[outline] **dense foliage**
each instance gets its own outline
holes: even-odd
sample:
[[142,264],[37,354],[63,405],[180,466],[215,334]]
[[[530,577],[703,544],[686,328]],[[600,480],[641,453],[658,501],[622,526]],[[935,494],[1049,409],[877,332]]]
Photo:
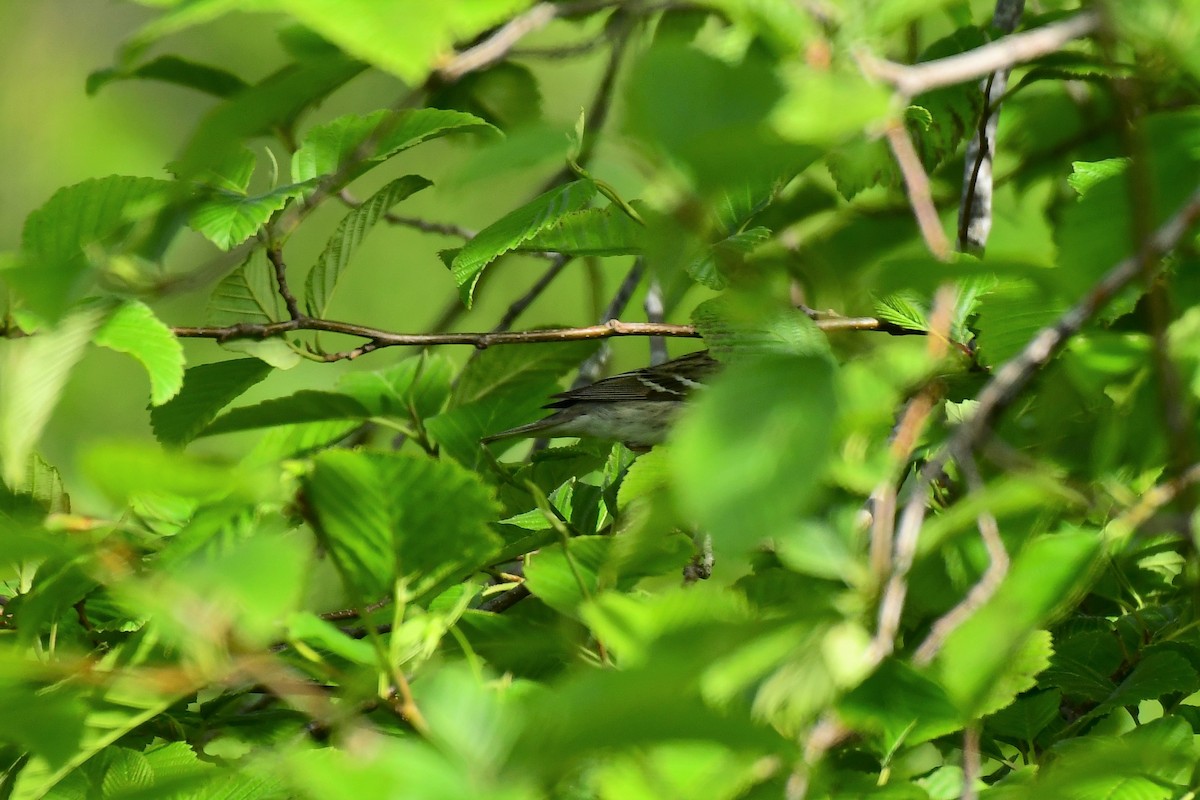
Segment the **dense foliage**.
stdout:
[[[0,259],[6,303],[0,359],[0,798],[712,798],[1182,798],[1200,785],[1200,639],[1196,523],[1200,309],[1195,221],[1200,215],[1200,3],[1193,0],[982,2],[967,0],[624,0],[255,0],[142,0],[158,11],[87,84],[93,94],[166,83],[210,109],[161,174],[96,178],[65,186],[27,216],[19,248]],[[538,408],[579,374],[599,376],[612,336],[649,335],[655,359],[707,346],[725,365],[662,445],[644,454],[592,440],[480,446],[481,437],[538,418]],[[148,374],[154,442],[118,437],[85,446],[71,465],[48,464],[38,446],[73,370],[93,345],[131,355]],[[261,78],[174,53],[179,36],[203,42],[207,25],[245,9],[264,40],[276,35],[289,63]],[[491,192],[483,229],[406,210],[441,187],[425,175],[453,152],[463,181],[512,173],[535,191]],[[431,307],[455,300],[435,331],[375,329],[336,297],[348,274]],[[558,330],[520,325],[528,307],[575,271],[588,302],[554,309]],[[583,59],[592,77],[554,90],[579,117],[568,129],[543,112],[543,89],[564,63]],[[314,361],[328,376],[351,359],[360,368],[297,391],[257,392],[266,378]],[[326,109],[353,80],[388,74],[373,102],[341,116]],[[362,244],[417,231],[430,242],[426,256],[387,260]],[[104,398],[136,390],[114,380],[97,388],[96,428],[104,428]],[[203,312],[169,302],[200,287],[210,298]],[[623,350],[649,362],[644,340],[623,340]]]

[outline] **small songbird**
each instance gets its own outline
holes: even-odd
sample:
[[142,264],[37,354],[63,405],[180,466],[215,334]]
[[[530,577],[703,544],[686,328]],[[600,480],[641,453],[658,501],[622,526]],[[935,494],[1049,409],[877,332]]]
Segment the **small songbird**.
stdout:
[[707,351],[700,351],[661,364],[608,377],[587,386],[554,395],[557,399],[543,407],[558,410],[544,419],[494,434],[480,440],[485,444],[511,437],[534,436],[577,436],[621,441],[634,451],[642,452],[663,441],[689,393],[703,384],[720,365]]

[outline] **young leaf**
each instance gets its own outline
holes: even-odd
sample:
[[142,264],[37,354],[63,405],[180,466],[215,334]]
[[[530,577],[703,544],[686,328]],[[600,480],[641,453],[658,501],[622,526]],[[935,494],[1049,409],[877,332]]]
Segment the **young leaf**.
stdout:
[[474,289],[485,267],[500,256],[519,246],[569,213],[581,210],[596,193],[596,185],[587,179],[565,184],[550,190],[503,217],[480,232],[462,248],[452,262],[452,272],[464,303],[470,307]]
[[382,135],[362,157],[362,161],[345,175],[347,182],[388,158],[423,142],[453,133],[499,133],[485,120],[465,112],[432,108],[422,108],[398,112],[379,111],[364,115],[346,115],[310,129],[291,161],[292,181],[301,182],[334,173],[350,158],[359,155],[358,149],[379,130]]
[[308,275],[306,282],[306,307],[309,315],[321,318],[325,313],[339,279],[348,267],[355,250],[374,226],[393,206],[415,193],[431,185],[430,181],[418,175],[406,175],[391,182],[343,219]]
[[195,438],[217,415],[222,409],[252,386],[264,379],[273,370],[270,365],[256,358],[223,361],[192,367],[185,372],[182,390],[171,400],[151,410],[151,424],[156,438],[163,444],[181,446]]
[[194,210],[189,218],[188,224],[223,250],[228,250],[247,240],[269,221],[273,214],[286,206],[291,199],[300,195],[311,183],[285,185],[256,196],[249,196],[243,193],[216,190]]
[[176,395],[182,386],[184,375],[184,356],[181,344],[168,327],[142,302],[130,300],[117,307],[92,337],[95,344],[120,352],[128,353],[140,362],[146,370],[151,383],[151,405],[160,406]]

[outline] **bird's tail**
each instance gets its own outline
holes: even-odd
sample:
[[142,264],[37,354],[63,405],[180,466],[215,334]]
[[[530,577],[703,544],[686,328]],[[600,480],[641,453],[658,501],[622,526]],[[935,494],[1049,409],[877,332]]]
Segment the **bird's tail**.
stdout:
[[480,438],[481,444],[486,445],[501,440],[542,434],[552,431],[559,426],[560,421],[556,419],[554,414],[545,419],[512,428]]

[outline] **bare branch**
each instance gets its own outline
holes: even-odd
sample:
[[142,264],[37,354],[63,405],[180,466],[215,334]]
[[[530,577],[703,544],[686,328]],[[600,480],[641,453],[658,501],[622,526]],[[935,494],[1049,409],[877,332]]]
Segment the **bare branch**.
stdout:
[[282,257],[281,246],[277,243],[272,243],[267,249],[267,256],[273,267],[278,293],[283,300],[290,318],[294,320],[300,319],[303,315],[300,310],[296,299],[290,290],[286,276],[286,265]]
[[[1007,574],[1010,564],[1009,556],[1000,534],[997,519],[989,512],[985,511],[978,516],[977,524],[989,558],[989,564],[980,579],[968,592],[962,601],[933,623],[928,635],[915,651],[912,661],[920,667],[929,664],[940,650],[951,633],[968,619],[993,596]],[[971,493],[979,493],[983,488],[983,483],[973,457],[968,452],[958,460]]]
[[863,53],[858,56],[859,64],[867,74],[890,83],[905,97],[911,97],[939,88],[977,79],[1060,50],[1066,43],[1096,31],[1099,25],[1099,16],[1093,12],[1084,12],[1073,17],[1026,32],[1007,36],[996,41],[957,55],[909,66],[892,62]]
[[551,264],[526,293],[511,304],[501,319],[493,329],[493,333],[510,330],[514,323],[525,310],[536,300],[571,261],[571,257],[559,254],[554,254]]
[[950,244],[943,229],[933,200],[928,177],[906,129],[902,122],[895,122],[889,125],[885,134],[904,179],[909,199],[920,230],[928,248],[938,260],[948,260],[951,254]]
[[1001,366],[976,397],[977,405],[971,417],[959,425],[943,449],[927,462],[901,515],[896,537],[895,564],[880,610],[880,622],[873,647],[876,658],[883,658],[891,652],[903,609],[907,586],[905,578],[915,552],[926,511],[929,491],[951,458],[960,458],[972,452],[989,434],[993,420],[1025,386],[1034,374],[1119,291],[1140,276],[1145,262],[1157,259],[1172,249],[1200,218],[1200,189],[1197,189],[1185,205],[1152,236],[1140,253],[1116,264],[1089,293],[1061,316],[1056,323],[1039,331],[1020,353]]
[[504,58],[513,47],[525,36],[544,27],[559,14],[559,7],[552,3],[543,2],[511,20],[482,42],[458,54],[438,70],[440,77],[449,82],[457,81],[467,74],[487,67]]

